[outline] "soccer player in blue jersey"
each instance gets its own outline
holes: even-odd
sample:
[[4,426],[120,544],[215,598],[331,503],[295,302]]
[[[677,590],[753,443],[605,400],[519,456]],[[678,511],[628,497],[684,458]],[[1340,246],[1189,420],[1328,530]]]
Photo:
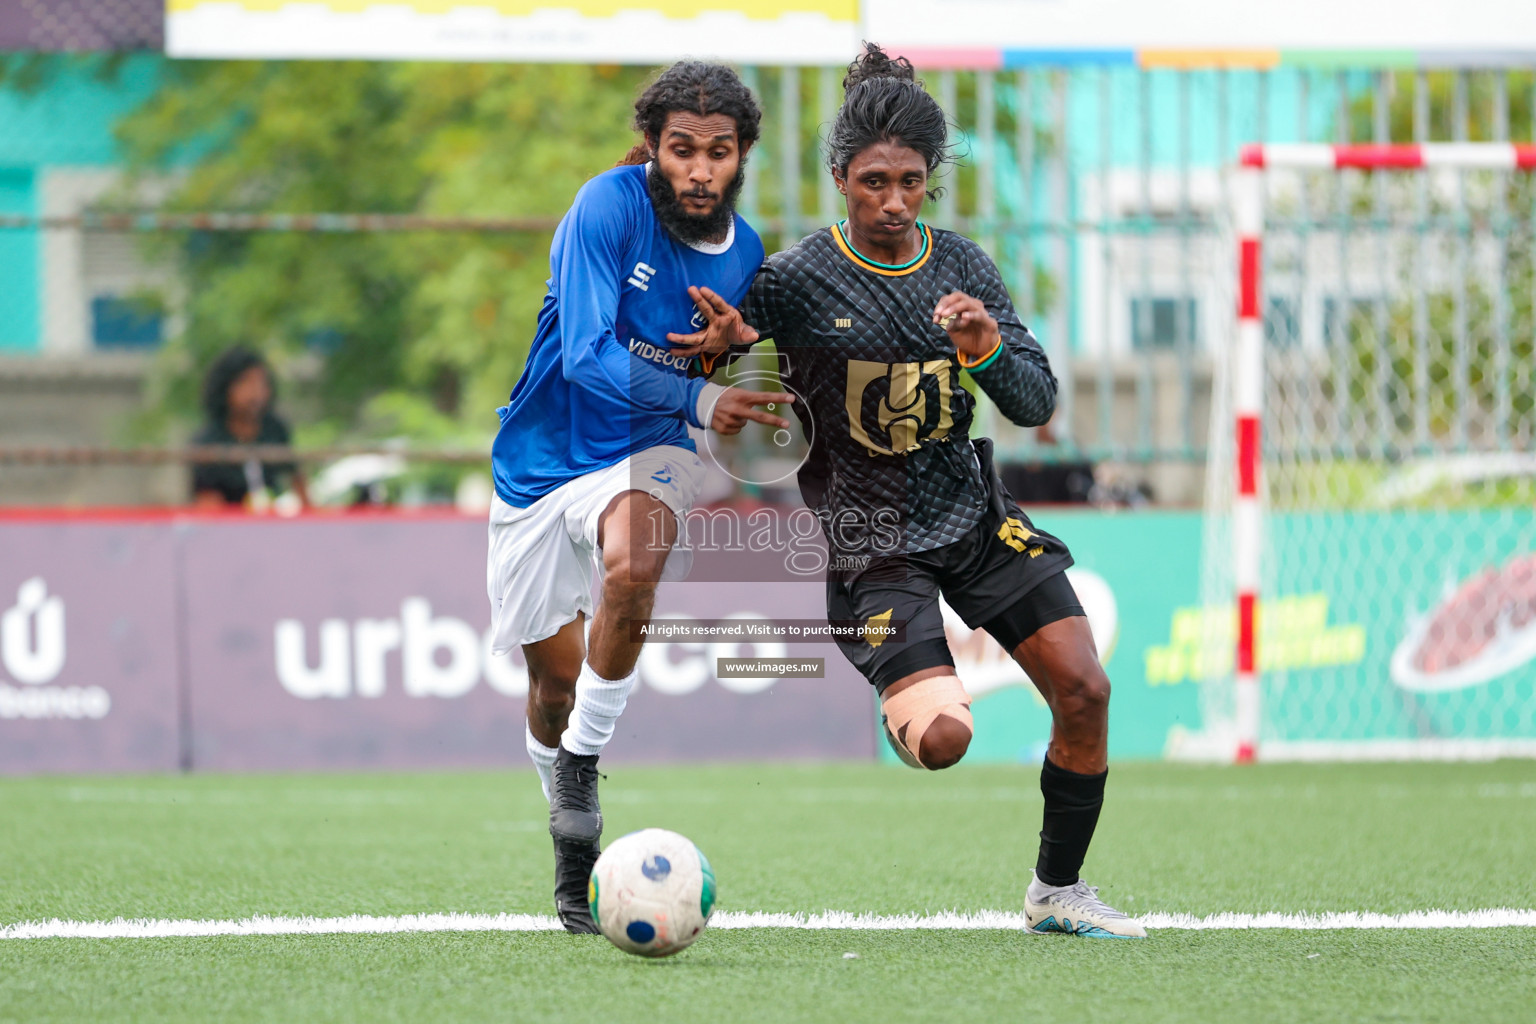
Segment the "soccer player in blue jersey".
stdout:
[[[520,645],[529,666],[526,745],[549,799],[556,865],[556,905],[562,924],[574,934],[597,931],[587,908],[587,884],[602,829],[596,763],[635,684],[640,643],[631,630],[650,620],[657,583],[686,574],[690,560],[686,547],[675,548],[680,520],[696,497],[704,472],[688,427],[735,433],[749,420],[786,428],[789,423],[760,406],[792,402],[792,395],[725,388],[688,375],[689,360],[670,345],[705,336],[720,346],[757,340],[732,307],[742,300],[764,256],[760,238],[734,211],[748,151],[759,136],[760,109],[735,72],[724,66],[688,61],[669,67],[637,100],[635,126],[644,137],[622,164],[587,182],[558,227],[551,248],[551,275],[524,373],[511,393],[493,449],[495,495],[489,529],[488,590],[494,617],[494,652],[499,656]],[[601,573],[601,597],[593,614],[593,572]]]

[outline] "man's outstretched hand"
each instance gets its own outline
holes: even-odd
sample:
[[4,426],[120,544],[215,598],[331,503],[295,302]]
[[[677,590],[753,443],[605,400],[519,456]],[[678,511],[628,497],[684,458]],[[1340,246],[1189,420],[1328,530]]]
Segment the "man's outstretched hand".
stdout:
[[721,434],[738,434],[748,421],[754,421],[778,428],[788,428],[790,424],[787,420],[759,407],[793,403],[793,394],[749,391],[736,387],[729,387],[724,389],[714,406],[710,428]]
[[706,325],[702,331],[690,334],[669,333],[666,338],[676,354],[684,356],[705,355],[718,355],[734,345],[749,345],[759,340],[759,333],[744,322],[739,311],[707,287],[689,286],[688,293],[705,319]]

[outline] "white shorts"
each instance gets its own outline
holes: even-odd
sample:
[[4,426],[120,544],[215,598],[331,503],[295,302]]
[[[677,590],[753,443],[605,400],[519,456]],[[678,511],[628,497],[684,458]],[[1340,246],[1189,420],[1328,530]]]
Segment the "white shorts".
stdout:
[[[611,467],[575,478],[525,508],[513,507],[496,495],[490,512],[487,583],[493,618],[493,653],[500,657],[517,647],[551,637],[580,613],[590,616],[593,611],[593,584],[601,574],[602,558],[597,539],[601,515],[616,496],[633,489],[651,493],[681,518],[691,508],[705,477],[705,467],[694,452],[671,445],[648,448]],[[692,551],[682,541],[669,554],[662,577],[663,581],[685,578],[692,564]]]

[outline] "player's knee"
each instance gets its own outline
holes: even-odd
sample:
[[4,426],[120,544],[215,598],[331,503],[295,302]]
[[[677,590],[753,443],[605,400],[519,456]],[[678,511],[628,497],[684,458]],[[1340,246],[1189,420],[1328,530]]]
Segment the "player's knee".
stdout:
[[920,742],[920,761],[923,767],[930,770],[941,770],[957,764],[965,755],[973,734],[971,728],[960,721],[947,715],[940,715],[929,725]]
[[1062,710],[1071,715],[1087,717],[1099,717],[1107,712],[1110,696],[1111,684],[1103,669],[1096,661],[1083,665],[1079,670],[1068,673],[1065,679],[1056,682],[1057,691],[1064,706]]
[[552,673],[546,671],[536,675],[530,672],[529,702],[535,714],[550,728],[562,730],[575,706],[576,674]]
[[887,734],[901,759],[911,766],[934,770],[950,767],[961,759],[967,751],[973,730],[969,696],[957,676],[947,675],[926,678],[884,698],[882,704]]
[[653,591],[659,581],[666,562],[667,552],[642,547],[638,549],[604,550],[604,591],[616,597],[645,594]]

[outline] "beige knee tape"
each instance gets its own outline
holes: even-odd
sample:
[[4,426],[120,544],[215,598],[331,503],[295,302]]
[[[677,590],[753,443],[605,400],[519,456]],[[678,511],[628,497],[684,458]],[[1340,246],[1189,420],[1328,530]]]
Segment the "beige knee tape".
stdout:
[[882,701],[882,708],[891,737],[910,757],[912,762],[923,767],[920,754],[922,737],[940,714],[962,723],[967,730],[974,731],[973,719],[969,706],[971,699],[957,676],[931,676]]

